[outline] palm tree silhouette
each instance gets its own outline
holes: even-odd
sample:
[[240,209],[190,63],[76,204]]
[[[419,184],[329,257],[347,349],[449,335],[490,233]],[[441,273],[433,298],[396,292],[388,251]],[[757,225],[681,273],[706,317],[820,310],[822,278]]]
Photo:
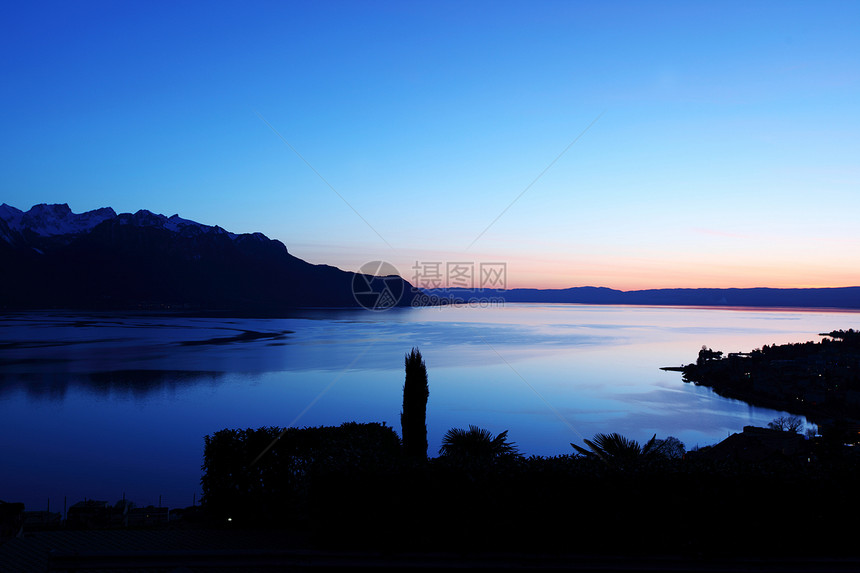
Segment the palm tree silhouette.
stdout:
[[444,436],[440,450],[440,456],[462,460],[485,461],[493,461],[508,457],[515,457],[520,455],[516,444],[507,440],[507,429],[494,437],[490,431],[470,424],[468,430],[457,428],[449,429]]
[[598,432],[592,440],[584,439],[584,443],[590,448],[586,449],[571,443],[572,447],[579,453],[587,458],[598,459],[608,462],[621,463],[631,461],[653,459],[661,454],[665,441],[656,441],[656,433],[645,445],[640,445],[637,441],[625,437],[617,433],[606,434]]

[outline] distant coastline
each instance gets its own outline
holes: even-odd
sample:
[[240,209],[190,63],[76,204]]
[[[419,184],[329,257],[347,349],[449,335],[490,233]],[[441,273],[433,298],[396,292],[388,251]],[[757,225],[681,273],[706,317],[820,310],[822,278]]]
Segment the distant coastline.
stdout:
[[497,299],[509,303],[565,303],[611,305],[712,307],[737,308],[796,308],[860,310],[860,286],[845,287],[785,289],[779,288],[738,288],[656,289],[624,291],[601,287],[586,286],[563,289],[538,289],[522,288],[506,290],[498,289],[465,289],[461,288],[427,289],[423,292],[430,296],[448,300],[453,303]]
[[856,426],[860,421],[860,379],[857,374],[860,363],[860,334],[852,329],[821,333],[822,341],[766,346],[754,350],[727,354],[704,347],[700,351],[696,362],[678,367],[663,367],[662,370],[681,372],[684,381],[712,388],[719,395],[744,401],[752,405],[776,409],[802,415],[820,425],[849,424]]

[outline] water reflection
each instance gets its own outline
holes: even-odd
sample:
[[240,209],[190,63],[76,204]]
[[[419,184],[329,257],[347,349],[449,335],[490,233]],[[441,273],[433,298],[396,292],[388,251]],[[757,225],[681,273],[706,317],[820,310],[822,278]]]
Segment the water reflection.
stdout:
[[308,311],[278,319],[209,318],[38,313],[6,315],[0,322],[0,434],[17,438],[0,443],[0,458],[15,461],[0,477],[0,499],[34,502],[47,496],[120,497],[124,491],[141,504],[163,493],[168,505],[188,505],[199,485],[203,436],[223,428],[285,425],[300,416],[298,425],[336,425],[346,421],[386,421],[399,429],[404,354],[417,345],[427,362],[430,385],[427,423],[431,454],[435,454],[446,430],[476,424],[496,433],[506,430],[525,453],[541,455],[572,453],[569,444],[599,432],[619,432],[640,441],[673,434],[689,446],[713,444],[747,424],[764,425],[780,413],[720,397],[708,389],[682,383],[679,374],[660,371],[660,367],[692,362],[702,344],[728,352],[747,351],[762,345],[815,339],[818,332],[860,327],[857,313],[556,305],[513,305],[500,308],[395,309],[382,313],[353,310]]
[[225,374],[221,372],[139,370],[119,370],[114,371],[83,373],[63,372],[14,373],[0,373],[0,400],[16,393],[22,393],[32,400],[62,401],[70,390],[93,394],[103,397],[131,397],[135,399],[146,399],[150,393],[161,393],[167,390],[173,392],[183,386],[192,386],[200,384],[216,385]]

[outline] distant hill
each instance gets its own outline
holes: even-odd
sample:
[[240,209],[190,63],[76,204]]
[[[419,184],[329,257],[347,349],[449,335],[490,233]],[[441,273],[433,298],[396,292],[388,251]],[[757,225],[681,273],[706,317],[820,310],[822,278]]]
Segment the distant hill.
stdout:
[[860,287],[789,289],[766,288],[690,289],[659,289],[624,291],[591,286],[562,289],[513,289],[507,290],[433,289],[425,291],[428,295],[451,301],[463,301],[498,298],[506,302],[543,303],[615,304],[638,305],[749,307],[798,307],[860,309]]
[[[133,213],[116,214],[110,207],[75,215],[67,205],[37,205],[25,212],[4,204],[0,206],[0,268],[4,269],[0,289],[0,309],[57,308],[94,309],[183,309],[271,313],[298,307],[359,307],[353,292],[353,282],[358,275],[329,266],[311,264],[290,254],[282,243],[259,233],[234,235],[217,226],[209,226],[175,216],[168,217],[143,210]],[[412,286],[400,277],[390,278],[403,294],[398,305],[410,305],[414,295]],[[381,279],[360,275],[370,281]]]

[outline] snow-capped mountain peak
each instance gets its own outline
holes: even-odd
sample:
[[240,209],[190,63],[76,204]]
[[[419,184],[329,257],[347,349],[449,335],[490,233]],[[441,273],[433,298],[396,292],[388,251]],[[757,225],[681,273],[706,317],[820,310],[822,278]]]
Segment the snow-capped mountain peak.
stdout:
[[123,225],[132,225],[142,227],[154,227],[163,229],[188,236],[204,233],[226,234],[231,239],[235,239],[238,235],[226,232],[224,229],[218,226],[209,226],[190,220],[184,219],[175,214],[170,217],[160,214],[156,214],[146,210],[140,210],[133,214],[123,214],[119,215],[119,223]]
[[103,221],[115,218],[116,214],[112,208],[103,208],[79,214],[73,213],[67,204],[37,204],[25,213],[4,203],[0,208],[0,216],[11,231],[22,233],[26,230],[43,237],[51,237],[63,235],[77,235],[88,232]]
[[140,210],[133,214],[125,213],[119,215],[110,207],[102,208],[79,214],[73,213],[68,204],[38,204],[25,212],[3,203],[0,208],[0,239],[10,243],[20,242],[21,238],[25,232],[34,234],[39,237],[48,238],[67,236],[72,237],[87,233],[104,221],[116,219],[120,225],[130,225],[140,227],[155,227],[186,236],[192,236],[202,234],[223,234],[232,239],[236,239],[238,235],[225,231],[222,227],[206,225],[182,218],[177,214],[168,217],[145,210]]
[[67,205],[40,205],[23,212],[9,205],[0,205],[0,266],[5,280],[0,281],[0,309],[35,308],[116,309],[191,309],[196,312],[286,313],[298,307],[347,307],[359,304],[353,294],[354,274],[324,265],[313,265],[290,254],[284,244],[259,233],[232,235],[219,226],[204,225],[175,215],[169,217],[145,210],[117,214],[109,207],[76,215]]

